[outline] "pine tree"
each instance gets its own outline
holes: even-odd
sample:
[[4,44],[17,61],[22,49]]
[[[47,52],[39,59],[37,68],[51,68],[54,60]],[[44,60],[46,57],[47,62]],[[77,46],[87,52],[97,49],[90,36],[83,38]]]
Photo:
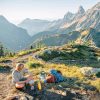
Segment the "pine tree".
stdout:
[[33,49],[33,46],[31,45],[30,49]]
[[2,44],[0,42],[0,57],[4,56],[4,48]]

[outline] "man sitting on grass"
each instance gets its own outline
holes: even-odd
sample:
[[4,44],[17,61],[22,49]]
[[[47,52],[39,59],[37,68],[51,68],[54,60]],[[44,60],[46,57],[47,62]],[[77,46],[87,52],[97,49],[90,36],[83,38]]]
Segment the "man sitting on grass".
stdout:
[[25,86],[25,84],[29,84],[31,86],[31,90],[35,89],[34,88],[34,87],[33,84],[34,86],[34,81],[32,77],[32,75],[29,75],[25,77],[23,74],[26,70],[27,72],[29,71],[24,69],[24,64],[18,63],[16,66],[15,70],[12,72],[12,81],[17,89],[23,89]]

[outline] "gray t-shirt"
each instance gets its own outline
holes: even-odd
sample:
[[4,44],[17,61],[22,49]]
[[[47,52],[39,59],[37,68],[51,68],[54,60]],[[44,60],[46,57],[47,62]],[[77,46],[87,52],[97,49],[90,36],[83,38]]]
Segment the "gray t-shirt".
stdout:
[[18,82],[23,78],[24,78],[22,73],[16,70],[15,69],[12,73],[12,82],[14,83]]

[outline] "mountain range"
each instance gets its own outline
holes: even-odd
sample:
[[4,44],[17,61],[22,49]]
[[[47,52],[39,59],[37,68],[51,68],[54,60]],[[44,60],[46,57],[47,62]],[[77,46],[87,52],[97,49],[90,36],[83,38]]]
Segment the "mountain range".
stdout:
[[[33,32],[32,37],[33,44],[32,44],[33,46],[37,44],[39,42],[40,42],[47,45],[47,46],[50,45],[48,46],[62,45],[71,41],[76,41],[80,39],[85,42],[85,41],[89,41],[90,37],[87,39],[88,38],[83,38],[83,33],[88,33],[84,35],[84,37],[88,37],[89,34],[92,34],[90,35],[91,37],[91,41],[92,39],[95,44],[95,45],[100,47],[100,42],[99,44],[100,37],[99,39],[100,35],[100,2],[98,3],[90,9],[89,8],[86,12],[82,6],[80,6],[77,12],[77,13],[74,14],[70,12],[68,12],[65,14],[63,19],[56,20],[51,22],[48,21],[47,25],[44,29],[44,31],[37,33],[37,34]],[[19,25],[24,28],[23,25],[24,24],[25,26],[25,23],[23,22]],[[34,23],[34,18],[32,21],[30,18],[30,22],[33,23]],[[27,21],[26,25],[28,24],[30,25],[29,21],[28,23]],[[31,29],[36,29],[33,27],[35,26],[31,27]],[[44,27],[44,25],[40,26],[43,27]],[[25,19],[24,21],[26,22]],[[39,31],[41,31],[40,29]],[[94,38],[95,36],[95,40]],[[40,22],[41,24],[41,21]]]
[[18,26],[23,28],[27,30],[30,36],[31,35],[32,36],[40,32],[45,31],[47,27],[50,22],[46,20],[36,19],[30,19],[28,18],[26,19],[19,24],[18,25]]
[[[31,30],[30,34],[33,35],[40,32],[43,32],[43,30],[46,31],[52,31],[50,32],[54,31],[55,34],[55,29],[57,33],[61,33],[61,32],[65,33],[77,30],[77,31],[81,29],[84,29],[93,28],[99,31],[100,31],[99,26],[100,28],[100,2],[98,3],[90,9],[89,8],[86,12],[82,6],[79,7],[78,11],[74,14],[70,12],[67,12],[64,16],[64,18],[56,20],[50,22],[50,21],[35,19],[27,19],[20,23],[19,26],[26,29],[30,31]],[[32,31],[33,30],[35,31]]]
[[30,19],[28,18],[23,21],[17,25],[17,26],[9,22],[4,16],[0,16],[0,43],[1,41],[4,45],[5,46],[11,50],[16,51],[21,50],[29,46],[29,45],[33,45],[33,46],[40,42],[48,46],[57,46],[65,44],[70,42],[73,41],[78,42],[76,41],[82,40],[82,42],[92,40],[92,41],[96,46],[100,47],[100,26],[100,2],[99,2],[91,8],[86,11],[84,9],[81,5],[76,13],[67,12],[62,19],[60,19],[52,21],[37,19]]

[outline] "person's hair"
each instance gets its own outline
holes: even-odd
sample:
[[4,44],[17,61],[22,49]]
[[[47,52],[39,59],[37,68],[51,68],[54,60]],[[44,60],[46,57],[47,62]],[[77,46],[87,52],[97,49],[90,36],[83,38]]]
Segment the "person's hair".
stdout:
[[59,70],[57,70],[57,74],[58,73],[62,75],[62,72]]
[[25,65],[21,63],[17,63],[16,66],[16,68],[18,68],[22,66],[23,66]]

